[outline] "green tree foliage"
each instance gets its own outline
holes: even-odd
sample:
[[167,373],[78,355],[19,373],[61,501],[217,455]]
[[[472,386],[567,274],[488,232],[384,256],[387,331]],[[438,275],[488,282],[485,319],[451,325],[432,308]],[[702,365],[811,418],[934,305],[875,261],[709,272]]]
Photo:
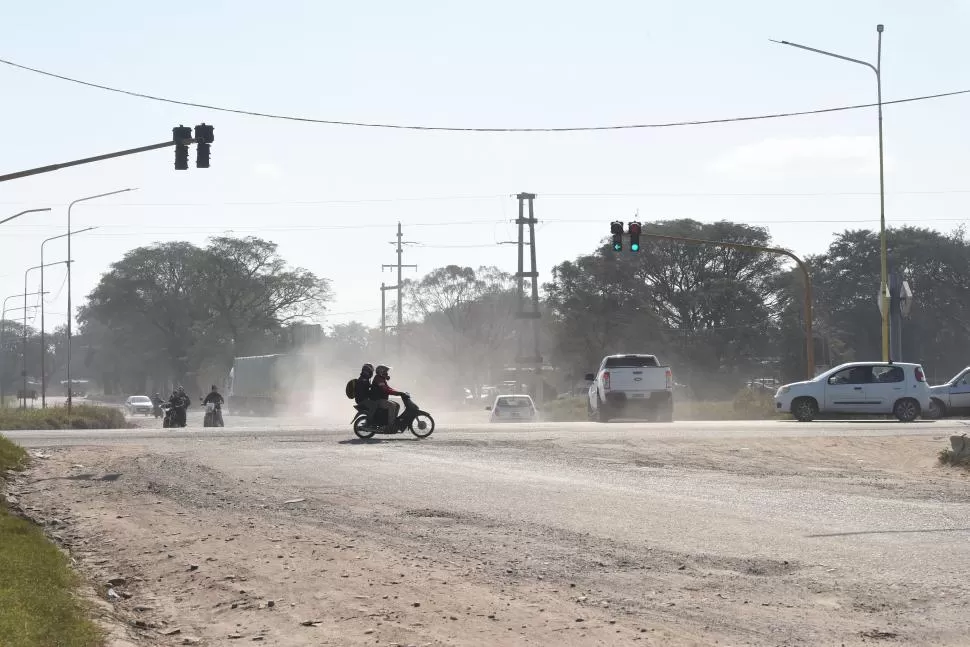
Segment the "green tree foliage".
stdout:
[[93,352],[90,369],[105,376],[105,384],[139,385],[148,374],[158,382],[186,380],[204,373],[227,370],[233,356],[266,351],[277,345],[283,327],[290,321],[322,311],[330,297],[329,284],[306,270],[289,268],[278,254],[276,244],[252,237],[237,239],[220,236],[201,248],[185,242],[164,243],[132,250],[110,268],[90,295],[79,316],[83,333],[89,337]]

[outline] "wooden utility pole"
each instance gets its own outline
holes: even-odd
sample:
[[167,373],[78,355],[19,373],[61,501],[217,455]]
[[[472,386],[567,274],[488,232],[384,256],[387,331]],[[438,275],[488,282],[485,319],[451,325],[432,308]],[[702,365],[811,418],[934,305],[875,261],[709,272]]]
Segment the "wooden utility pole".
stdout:
[[386,264],[382,265],[382,270],[387,269],[397,269],[397,284],[394,286],[382,286],[382,306],[384,290],[397,289],[397,355],[400,360],[402,351],[403,313],[403,289],[402,268],[408,268],[417,269],[417,265],[406,265],[402,264],[403,256],[403,246],[407,244],[415,244],[409,241],[403,241],[403,235],[400,221],[397,225],[396,242],[391,242],[392,245],[396,245],[397,263],[392,265]]

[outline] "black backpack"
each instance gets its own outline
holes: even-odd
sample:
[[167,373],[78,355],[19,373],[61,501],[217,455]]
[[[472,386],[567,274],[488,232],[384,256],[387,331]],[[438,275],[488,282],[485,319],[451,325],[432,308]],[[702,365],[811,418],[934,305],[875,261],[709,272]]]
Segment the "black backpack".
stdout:
[[346,397],[349,399],[355,399],[356,391],[356,379],[350,379],[346,385],[345,390]]

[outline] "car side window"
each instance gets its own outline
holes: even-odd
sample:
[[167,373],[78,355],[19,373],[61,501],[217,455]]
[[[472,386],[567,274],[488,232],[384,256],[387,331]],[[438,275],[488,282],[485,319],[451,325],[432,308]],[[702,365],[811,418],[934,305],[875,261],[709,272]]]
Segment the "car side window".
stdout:
[[850,384],[851,373],[853,369],[845,369],[834,374],[828,378],[828,384],[833,385]]
[[872,376],[872,368],[867,366],[847,368],[833,375],[828,379],[828,383],[832,385],[853,384],[865,384],[873,381]]
[[895,383],[904,381],[904,373],[901,367],[895,366],[882,366],[872,368],[874,382],[883,383]]

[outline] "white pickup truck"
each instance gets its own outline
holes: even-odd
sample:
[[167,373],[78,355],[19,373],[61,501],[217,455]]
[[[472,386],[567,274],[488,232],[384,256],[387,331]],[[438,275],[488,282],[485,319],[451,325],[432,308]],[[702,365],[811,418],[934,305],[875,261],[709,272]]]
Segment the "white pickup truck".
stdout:
[[586,379],[592,382],[589,388],[587,408],[590,419],[602,422],[615,418],[645,417],[651,420],[662,422],[673,422],[673,390],[674,384],[670,367],[661,364],[656,356],[644,354],[607,355],[602,361],[596,374],[586,374]]

